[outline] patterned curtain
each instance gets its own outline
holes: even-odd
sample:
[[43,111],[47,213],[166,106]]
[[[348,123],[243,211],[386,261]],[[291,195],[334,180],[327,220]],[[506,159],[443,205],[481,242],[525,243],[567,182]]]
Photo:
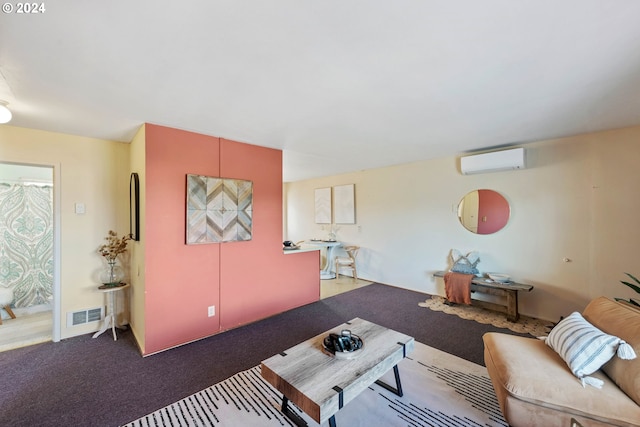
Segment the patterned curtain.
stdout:
[[0,286],[14,289],[14,307],[27,307],[51,303],[53,295],[53,232],[52,209],[52,187],[15,184],[0,183],[0,253]]

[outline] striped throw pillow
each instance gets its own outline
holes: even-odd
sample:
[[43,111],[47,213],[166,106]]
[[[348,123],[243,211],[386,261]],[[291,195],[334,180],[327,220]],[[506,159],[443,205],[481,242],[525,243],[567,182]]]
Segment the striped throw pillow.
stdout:
[[582,381],[583,388],[586,384],[601,388],[603,384],[601,380],[588,376],[596,371],[616,354],[623,359],[632,359],[636,357],[635,353],[631,347],[618,337],[607,334],[589,323],[580,313],[575,312],[559,322],[551,331],[546,340],[547,345],[559,354],[567,364],[574,375]]

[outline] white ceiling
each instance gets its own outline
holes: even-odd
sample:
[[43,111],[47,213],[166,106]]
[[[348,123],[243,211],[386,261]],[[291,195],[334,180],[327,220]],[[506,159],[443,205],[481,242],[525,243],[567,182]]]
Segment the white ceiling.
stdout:
[[11,125],[129,142],[141,123],[148,122],[284,150],[284,180],[291,181],[458,154],[468,151],[640,124],[640,0],[417,0],[413,1],[367,0],[195,0],[187,2],[150,0],[44,1],[45,13],[34,14],[0,13],[0,98],[9,102],[14,115]]

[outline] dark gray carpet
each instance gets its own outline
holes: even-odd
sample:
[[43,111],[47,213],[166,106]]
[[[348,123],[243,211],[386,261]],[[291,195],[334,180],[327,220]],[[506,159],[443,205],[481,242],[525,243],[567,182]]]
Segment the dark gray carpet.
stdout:
[[14,426],[119,426],[147,414],[258,364],[263,360],[298,343],[355,317],[359,317],[412,336],[418,341],[476,363],[483,365],[482,335],[488,331],[513,332],[419,307],[418,303],[425,300],[425,294],[379,284],[368,286],[295,309],[269,318],[146,358],[141,357],[130,332],[121,330],[115,343],[109,333],[92,340],[90,334],[53,343],[46,343],[0,353],[0,424]]

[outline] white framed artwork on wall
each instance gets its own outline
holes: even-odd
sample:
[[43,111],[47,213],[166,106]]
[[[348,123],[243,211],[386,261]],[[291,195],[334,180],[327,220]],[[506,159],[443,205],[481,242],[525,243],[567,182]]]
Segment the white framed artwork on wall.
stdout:
[[336,224],[355,224],[355,184],[346,184],[348,185],[333,186],[334,200],[334,220]]
[[332,207],[331,204],[331,187],[321,188],[315,189],[315,224],[330,224],[331,222]]

